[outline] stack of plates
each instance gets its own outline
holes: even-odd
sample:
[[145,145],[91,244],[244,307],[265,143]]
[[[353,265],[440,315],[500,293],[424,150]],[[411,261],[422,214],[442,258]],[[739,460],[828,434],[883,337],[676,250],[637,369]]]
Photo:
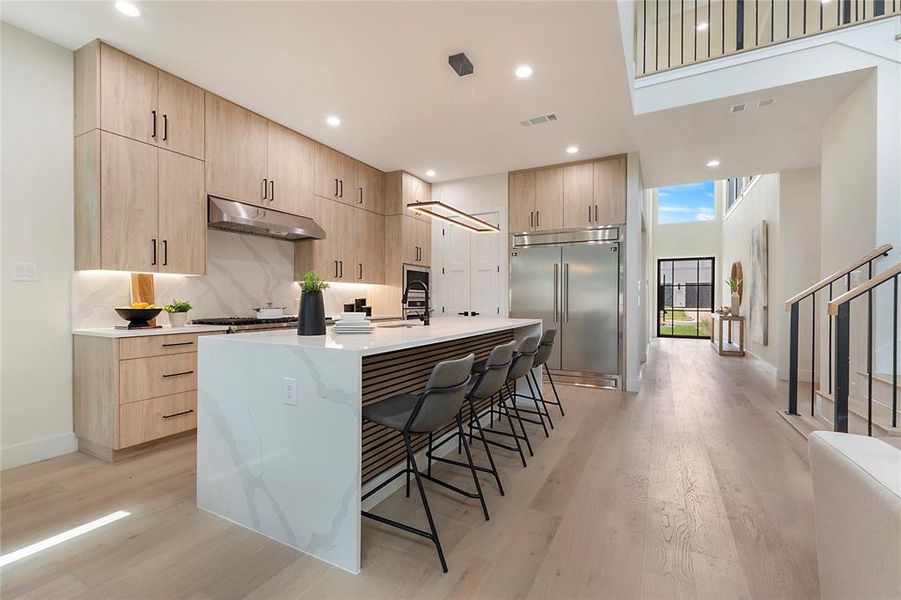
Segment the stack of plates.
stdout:
[[341,333],[360,334],[371,333],[375,328],[366,318],[366,313],[342,313],[340,320],[337,321],[333,329],[334,333]]

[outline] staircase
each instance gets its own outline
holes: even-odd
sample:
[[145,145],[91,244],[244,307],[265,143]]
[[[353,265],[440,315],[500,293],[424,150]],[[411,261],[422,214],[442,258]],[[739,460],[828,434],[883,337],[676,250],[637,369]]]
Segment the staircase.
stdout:
[[[791,312],[788,409],[781,415],[797,430],[806,436],[817,429],[859,433],[872,436],[901,436],[901,420],[898,403],[901,387],[898,377],[898,288],[901,277],[901,262],[878,274],[873,273],[874,261],[881,256],[887,256],[892,249],[892,245],[883,245],[786,301],[785,308]],[[817,353],[815,323],[817,319],[817,293],[822,290],[828,290],[828,299],[819,306],[828,314],[828,357],[826,363],[826,379],[821,378],[819,387],[814,382],[805,393],[810,402],[802,416],[798,409],[798,383],[799,315],[802,302],[808,300],[813,317],[810,336],[812,350],[810,372],[815,372]],[[891,329],[891,373],[874,373],[874,297],[879,289],[887,289],[891,295],[889,321]],[[865,308],[866,368],[854,370],[855,381],[852,387],[850,354],[851,338],[851,311],[852,301],[857,309]],[[851,273],[866,267],[867,279],[855,287],[851,287]],[[844,292],[835,297],[835,287],[844,287]]]

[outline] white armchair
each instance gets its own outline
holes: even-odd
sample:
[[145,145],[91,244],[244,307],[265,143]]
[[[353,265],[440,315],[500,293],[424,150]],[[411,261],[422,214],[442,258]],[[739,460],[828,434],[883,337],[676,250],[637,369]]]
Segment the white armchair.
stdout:
[[839,599],[901,599],[901,449],[871,437],[829,432],[815,432],[809,437],[810,463],[813,482],[818,566],[821,597]]

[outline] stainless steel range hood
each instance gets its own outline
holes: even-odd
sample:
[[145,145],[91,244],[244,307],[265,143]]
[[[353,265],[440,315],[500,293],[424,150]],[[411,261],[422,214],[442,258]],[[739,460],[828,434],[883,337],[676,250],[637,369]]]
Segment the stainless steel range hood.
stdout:
[[310,218],[299,216],[226,199],[210,195],[208,199],[208,228],[217,229],[292,241],[311,238],[322,239],[326,237],[325,231]]

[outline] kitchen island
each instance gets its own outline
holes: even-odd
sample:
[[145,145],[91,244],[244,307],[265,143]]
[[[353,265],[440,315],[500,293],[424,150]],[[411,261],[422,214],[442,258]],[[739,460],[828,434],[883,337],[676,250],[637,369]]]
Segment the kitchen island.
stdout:
[[484,359],[495,345],[541,332],[541,320],[489,318],[435,318],[430,326],[383,323],[371,334],[361,335],[328,333],[323,336],[300,337],[293,330],[201,337],[199,346],[198,383],[197,502],[201,508],[354,573],[359,572],[361,557],[361,493],[402,468],[403,450],[400,435],[361,421],[362,406],[395,394],[421,391],[433,366],[442,360],[459,358],[471,352]]

